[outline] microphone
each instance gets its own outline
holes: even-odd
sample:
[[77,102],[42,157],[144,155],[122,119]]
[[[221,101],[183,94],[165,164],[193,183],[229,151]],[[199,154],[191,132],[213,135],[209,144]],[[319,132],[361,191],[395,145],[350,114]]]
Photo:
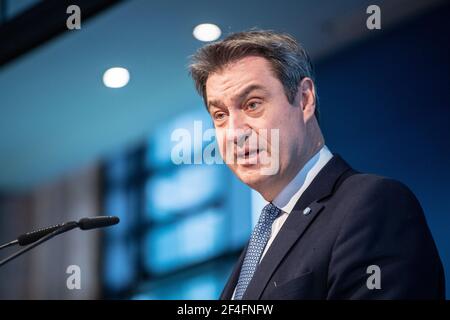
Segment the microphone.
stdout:
[[117,224],[121,220],[116,216],[96,216],[98,217],[87,218],[83,218],[78,221],[78,225],[81,230],[88,230],[92,229],[105,227]]
[[117,224],[120,221],[118,217],[114,216],[97,216],[90,218],[88,217],[80,219],[78,222],[72,221],[55,225],[40,229],[20,235],[17,239],[10,242],[6,244],[0,246],[0,249],[4,248],[8,246],[19,244],[21,246],[25,246],[34,242],[49,234],[58,229],[68,224],[75,224],[82,230],[89,230],[91,229],[105,227]]
[[22,246],[32,244],[1,261],[0,262],[0,266],[1,266],[33,248],[57,235],[78,227],[82,230],[87,230],[115,225],[121,221],[117,216],[96,216],[98,217],[86,218],[81,218],[78,222],[72,221],[56,225],[41,229],[21,235],[15,240],[0,246],[0,249],[13,245],[18,244]]

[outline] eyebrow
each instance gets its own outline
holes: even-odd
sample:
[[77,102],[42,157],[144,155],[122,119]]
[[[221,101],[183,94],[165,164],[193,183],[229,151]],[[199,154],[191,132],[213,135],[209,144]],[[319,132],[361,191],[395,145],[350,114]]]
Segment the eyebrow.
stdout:
[[[244,89],[234,98],[232,99],[240,101],[245,97],[251,92],[255,90],[262,90],[267,93],[267,90],[263,86],[256,84],[252,84],[254,85],[250,85]],[[212,105],[217,106],[224,108],[225,108],[225,106],[222,101],[218,100],[212,100],[208,102],[208,111]]]

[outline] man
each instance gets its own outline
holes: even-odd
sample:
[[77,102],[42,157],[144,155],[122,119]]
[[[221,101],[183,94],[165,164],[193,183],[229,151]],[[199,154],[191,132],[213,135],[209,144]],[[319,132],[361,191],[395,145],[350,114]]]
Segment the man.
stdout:
[[[410,190],[399,182],[378,176],[355,172],[339,155],[332,154],[326,146],[318,121],[317,95],[310,61],[304,49],[289,35],[257,30],[232,34],[222,41],[207,45],[197,52],[190,67],[191,74],[213,120],[220,152],[233,172],[246,184],[261,194],[268,203],[264,208],[248,244],[240,257],[222,294],[221,299],[428,299],[444,298],[444,277],[442,265],[419,203]],[[264,171],[276,161],[276,172]],[[275,136],[264,134],[267,130],[276,131]],[[256,140],[263,143],[250,143]]]

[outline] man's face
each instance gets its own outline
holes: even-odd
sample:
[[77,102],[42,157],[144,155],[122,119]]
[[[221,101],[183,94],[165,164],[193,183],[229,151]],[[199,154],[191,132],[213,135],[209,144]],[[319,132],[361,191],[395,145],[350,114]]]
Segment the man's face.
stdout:
[[[297,100],[292,106],[288,101],[282,84],[275,76],[268,61],[263,57],[249,56],[234,62],[218,72],[210,75],[206,83],[207,105],[216,129],[216,136],[221,155],[231,169],[243,182],[261,193],[267,198],[267,190],[276,189],[289,183],[298,171],[306,133],[302,108]],[[268,167],[276,168],[276,171],[268,174]],[[279,136],[274,135],[273,129],[278,129]]]

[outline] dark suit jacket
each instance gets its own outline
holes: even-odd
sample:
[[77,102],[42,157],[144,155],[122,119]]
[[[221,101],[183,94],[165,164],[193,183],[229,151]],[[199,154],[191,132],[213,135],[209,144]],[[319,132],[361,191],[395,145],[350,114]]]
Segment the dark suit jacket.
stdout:
[[[445,295],[443,267],[420,205],[413,193],[405,186],[397,181],[369,174],[356,173],[339,155],[335,155],[319,173],[302,195],[259,265],[242,299],[444,299]],[[221,295],[220,299],[231,299],[239,274],[245,253],[244,249]],[[373,270],[367,268],[373,264],[379,267],[380,289],[369,289],[366,282],[373,283],[375,274]],[[311,212],[305,216],[302,211],[307,207],[311,207]]]

